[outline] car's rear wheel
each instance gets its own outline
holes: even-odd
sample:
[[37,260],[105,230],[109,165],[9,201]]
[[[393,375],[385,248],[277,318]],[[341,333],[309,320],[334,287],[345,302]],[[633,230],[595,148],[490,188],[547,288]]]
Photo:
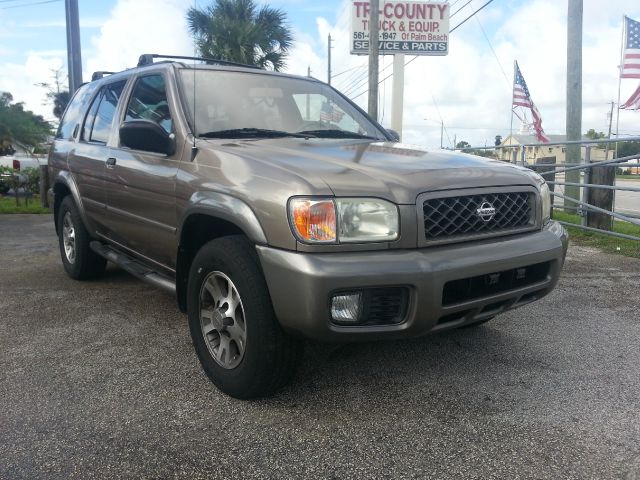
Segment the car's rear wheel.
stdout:
[[258,398],[271,394],[288,382],[293,374],[301,353],[301,342],[284,333],[276,318],[270,300],[266,283],[260,269],[255,249],[246,237],[236,235],[213,240],[203,246],[197,254],[190,269],[187,297],[187,308],[191,335],[196,352],[204,370],[210,379],[220,390],[233,397],[244,399]]
[[103,274],[106,266],[106,260],[91,250],[89,245],[91,238],[83,223],[78,210],[71,196],[66,196],[61,203],[58,214],[58,232],[60,252],[64,268],[69,276],[77,280],[84,280],[98,277]]

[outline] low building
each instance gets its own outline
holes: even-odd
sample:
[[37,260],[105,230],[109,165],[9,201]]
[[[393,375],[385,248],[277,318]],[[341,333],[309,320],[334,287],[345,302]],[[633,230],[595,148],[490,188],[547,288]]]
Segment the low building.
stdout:
[[[518,161],[521,160],[520,146],[529,145],[525,147],[525,157],[526,163],[533,164],[537,162],[537,159],[544,157],[556,157],[556,163],[566,163],[566,145],[553,145],[541,144],[534,135],[511,134],[496,149],[499,159],[507,161],[511,161],[513,153],[514,147],[518,147]],[[601,161],[605,160],[606,150],[594,144],[591,148],[591,161]],[[566,142],[566,135],[547,135],[550,144],[562,142]],[[586,147],[581,147],[581,158],[584,159],[585,155]],[[592,140],[587,137],[583,136],[582,140],[587,141]],[[613,158],[612,153],[609,153],[609,159]]]

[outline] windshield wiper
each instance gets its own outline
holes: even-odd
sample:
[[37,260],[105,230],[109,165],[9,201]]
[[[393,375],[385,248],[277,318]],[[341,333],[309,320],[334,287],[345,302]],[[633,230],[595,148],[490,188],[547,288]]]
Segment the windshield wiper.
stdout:
[[380,138],[348,131],[337,129],[320,129],[316,130],[308,130],[295,133],[314,136],[320,138],[343,138],[364,139],[381,140]]
[[199,134],[199,137],[208,138],[276,138],[283,137],[306,138],[314,137],[314,134],[306,134],[267,129],[253,128],[238,128],[234,129],[212,131]]

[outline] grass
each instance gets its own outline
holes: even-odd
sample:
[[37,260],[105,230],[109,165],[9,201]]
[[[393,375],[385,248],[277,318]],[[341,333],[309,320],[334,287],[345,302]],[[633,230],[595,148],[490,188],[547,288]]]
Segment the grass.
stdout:
[[621,180],[635,180],[640,182],[640,175],[629,175],[622,173],[620,173],[616,175],[616,179],[617,178]]
[[[640,258],[640,241],[621,238],[593,232],[586,231],[578,228],[567,227],[570,235],[570,241],[576,244],[596,247],[601,249],[606,252],[625,255],[631,257]],[[626,234],[640,237],[640,226],[635,225],[625,222],[615,220],[613,227],[614,232]],[[582,218],[576,214],[566,213],[558,209],[554,209],[553,214],[553,219],[564,221],[570,223],[580,224]]]
[[0,196],[0,214],[42,214],[51,213],[51,209],[46,209],[41,207],[39,195],[35,195],[28,199],[28,205],[25,198],[19,198],[19,205],[16,205],[16,200],[14,197]]

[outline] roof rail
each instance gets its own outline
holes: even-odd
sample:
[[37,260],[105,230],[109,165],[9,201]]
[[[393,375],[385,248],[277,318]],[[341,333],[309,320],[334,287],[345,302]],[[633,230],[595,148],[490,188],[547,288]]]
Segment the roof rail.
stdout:
[[92,74],[91,81],[94,81],[102,78],[106,75],[110,75],[115,73],[116,72],[106,71],[97,71]]
[[254,65],[243,64],[236,62],[204,57],[181,56],[171,55],[149,54],[144,54],[139,57],[138,66],[139,67],[153,64],[156,58],[175,60],[187,60],[202,61],[208,64],[212,64],[244,67],[249,68],[259,69],[261,68]]

